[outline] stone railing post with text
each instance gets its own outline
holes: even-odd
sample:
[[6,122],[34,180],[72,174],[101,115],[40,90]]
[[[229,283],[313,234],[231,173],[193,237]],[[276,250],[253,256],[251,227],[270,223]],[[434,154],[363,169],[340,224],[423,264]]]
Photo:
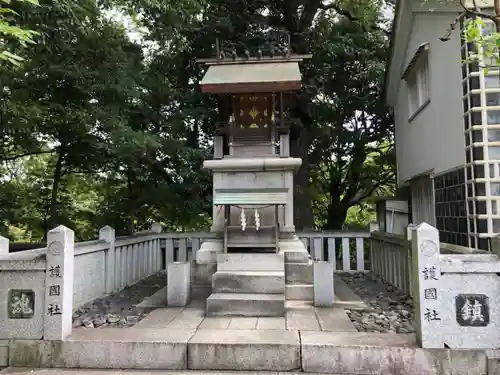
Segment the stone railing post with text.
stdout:
[[440,268],[439,233],[437,229],[426,223],[422,223],[415,228],[412,235],[412,251],[413,265],[412,269],[414,281],[413,283],[415,303],[415,313],[417,340],[423,348],[443,348],[443,325],[441,307],[441,301],[439,293],[440,289],[441,270]]
[[44,340],[65,340],[72,330],[73,287],[74,277],[74,232],[70,229],[63,226],[59,226],[48,232],[47,237],[47,245],[45,286],[44,335]]
[[9,253],[9,239],[6,238],[2,236],[0,236],[0,257],[5,256],[7,256]]
[[109,248],[105,254],[105,268],[106,272],[105,287],[105,293],[109,294],[115,291],[118,287],[115,282],[115,229],[109,226],[105,226],[99,230],[99,239],[105,241],[109,244]]

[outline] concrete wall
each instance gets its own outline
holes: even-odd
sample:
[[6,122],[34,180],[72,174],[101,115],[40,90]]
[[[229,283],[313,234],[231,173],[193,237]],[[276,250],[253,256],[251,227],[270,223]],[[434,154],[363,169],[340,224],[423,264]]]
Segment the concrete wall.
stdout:
[[[430,43],[429,60],[430,102],[419,114],[410,121],[408,93],[406,81],[399,79],[395,106],[396,136],[396,151],[398,170],[398,182],[401,184],[413,177],[433,169],[436,174],[450,169],[465,163],[465,145],[463,132],[460,41],[460,36],[457,29],[451,36],[451,40],[443,42],[438,39],[445,34],[447,28],[457,15],[455,10],[440,9],[431,13],[423,7],[420,2],[415,1],[413,9],[406,9],[411,15],[411,29],[405,53],[404,62],[400,76],[414,55],[419,45],[426,43]],[[427,8],[432,8],[432,4],[427,4]]]
[[75,274],[73,292],[73,301],[75,308],[106,294],[105,273],[106,275],[105,252],[109,250],[109,245],[105,243],[95,249],[81,246],[75,250]]

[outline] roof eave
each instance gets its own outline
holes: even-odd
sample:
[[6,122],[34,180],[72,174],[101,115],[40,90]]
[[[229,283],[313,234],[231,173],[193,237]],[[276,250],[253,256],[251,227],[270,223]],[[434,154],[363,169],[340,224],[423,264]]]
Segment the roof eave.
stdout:
[[220,94],[229,93],[227,94],[244,93],[253,93],[258,92],[262,93],[269,92],[277,92],[296,91],[301,89],[301,81],[282,81],[280,82],[241,82],[237,83],[201,84],[200,83],[201,91],[205,93]]
[[384,76],[384,90],[383,94],[385,99],[388,104],[392,105],[390,100],[389,87],[389,78],[392,65],[392,61],[394,56],[394,47],[396,39],[396,30],[399,19],[399,10],[401,6],[401,0],[395,0],[395,4],[394,16],[391,28],[391,32],[389,48],[389,59],[386,68]]

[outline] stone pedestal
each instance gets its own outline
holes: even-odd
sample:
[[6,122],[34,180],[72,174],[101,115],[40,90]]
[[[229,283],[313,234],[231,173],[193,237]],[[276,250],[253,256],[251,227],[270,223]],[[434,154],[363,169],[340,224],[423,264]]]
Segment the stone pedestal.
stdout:
[[334,302],[334,279],[333,274],[334,270],[333,266],[333,262],[319,261],[313,263],[313,272],[314,294],[314,306],[319,307],[332,307]]
[[64,340],[72,333],[72,328],[74,269],[74,232],[68,228],[60,226],[48,232],[47,236],[46,275],[45,283],[46,287],[45,299],[44,340]]
[[176,262],[168,264],[167,275],[167,306],[172,307],[183,307],[187,305],[190,299],[191,269],[191,264],[188,262]]
[[223,240],[214,239],[210,239],[203,242],[200,247],[196,254],[196,262],[200,264],[213,263],[217,263],[217,255],[223,252]]
[[295,235],[290,234],[290,238],[280,240],[280,254],[284,254],[285,262],[288,263],[308,263],[310,258],[308,251],[303,242]]

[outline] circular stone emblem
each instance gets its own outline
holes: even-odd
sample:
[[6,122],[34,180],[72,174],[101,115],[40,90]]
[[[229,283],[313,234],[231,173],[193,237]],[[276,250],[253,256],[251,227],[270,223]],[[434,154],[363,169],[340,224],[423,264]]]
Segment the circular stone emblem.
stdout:
[[48,247],[48,253],[52,255],[57,256],[61,254],[62,248],[63,247],[61,242],[57,241],[53,241],[55,242],[50,243]]
[[421,243],[420,248],[420,250],[423,255],[428,257],[432,256],[437,252],[438,248],[437,244],[434,241],[430,240],[425,240]]

